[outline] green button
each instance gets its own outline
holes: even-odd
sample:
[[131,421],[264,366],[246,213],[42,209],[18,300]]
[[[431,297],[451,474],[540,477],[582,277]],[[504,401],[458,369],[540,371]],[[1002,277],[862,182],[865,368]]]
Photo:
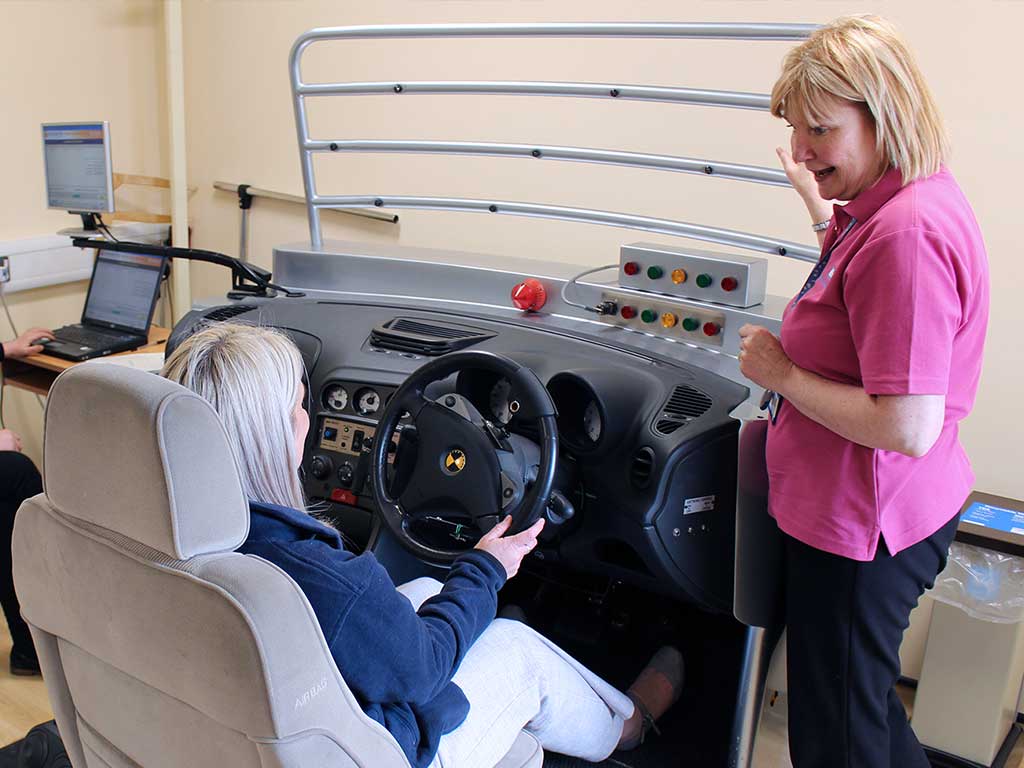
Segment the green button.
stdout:
[[663,276],[664,272],[662,268],[658,266],[652,266],[647,269],[647,275],[649,279],[659,279]]
[[696,331],[700,326],[699,322],[696,318],[688,317],[683,320],[682,324],[683,328],[687,331]]
[[702,288],[706,288],[710,286],[713,282],[712,278],[709,274],[703,273],[697,276],[696,281],[697,285]]
[[641,314],[641,318],[643,322],[647,323],[651,323],[655,321],[658,317],[657,313],[650,309],[645,309]]

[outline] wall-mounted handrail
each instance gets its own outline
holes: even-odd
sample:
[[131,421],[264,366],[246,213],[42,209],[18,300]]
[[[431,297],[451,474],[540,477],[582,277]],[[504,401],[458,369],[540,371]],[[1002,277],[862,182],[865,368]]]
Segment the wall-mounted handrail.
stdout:
[[[306,204],[307,200],[302,196],[279,192],[249,185],[242,185],[229,182],[215,181],[213,185],[215,189],[232,193],[237,195],[240,187],[245,186],[245,191],[253,197],[271,199],[300,204]],[[398,223],[399,219],[397,215],[375,210],[339,210],[339,213],[391,223]]]
[[583,162],[682,172],[789,187],[790,183],[783,171],[770,168],[666,155],[573,147],[532,144],[509,144],[505,143],[374,140],[313,140],[305,143],[304,149],[315,152],[350,152],[466,155],[502,157],[514,157]]
[[818,248],[741,232],[634,215],[559,206],[483,200],[385,195],[322,196],[317,193],[313,164],[313,153],[330,151],[397,152],[496,155],[515,157],[539,157],[697,173],[729,179],[787,186],[784,174],[770,169],[727,163],[712,163],[685,158],[573,147],[553,147],[477,142],[422,142],[326,141],[310,137],[305,99],[329,96],[449,94],[513,94],[669,102],[680,104],[762,110],[768,109],[769,97],[763,94],[643,85],[517,81],[397,81],[309,83],[302,80],[301,57],[313,43],[356,39],[572,37],[798,41],[807,37],[818,25],[757,23],[549,23],[541,24],[442,24],[354,26],[313,29],[299,36],[291,49],[289,64],[312,247],[319,249],[323,246],[320,210],[371,207],[386,199],[389,206],[430,210],[483,211],[613,225],[681,236],[814,261],[818,257]]

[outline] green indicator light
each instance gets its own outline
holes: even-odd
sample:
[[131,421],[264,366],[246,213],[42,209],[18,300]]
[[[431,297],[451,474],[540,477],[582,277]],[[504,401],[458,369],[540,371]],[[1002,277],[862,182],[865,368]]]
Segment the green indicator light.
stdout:
[[658,317],[657,313],[653,310],[649,309],[645,309],[641,314],[641,320],[646,323],[651,323],[655,321]]
[[713,279],[710,275],[706,273],[702,273],[697,276],[696,281],[697,285],[702,288],[707,288],[713,283]]
[[697,330],[700,326],[699,322],[696,318],[688,317],[683,320],[682,325],[685,330],[692,332]]
[[652,266],[647,269],[647,275],[650,280],[659,279],[663,276],[664,272],[662,268],[658,266]]

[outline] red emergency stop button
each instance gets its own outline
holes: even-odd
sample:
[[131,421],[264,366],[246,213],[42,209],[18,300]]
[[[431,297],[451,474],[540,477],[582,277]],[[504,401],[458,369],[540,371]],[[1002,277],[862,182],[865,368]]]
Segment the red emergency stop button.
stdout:
[[513,287],[511,294],[511,298],[515,307],[524,311],[536,311],[542,308],[546,301],[546,290],[541,282],[534,278],[529,278]]
[[734,277],[729,276],[722,279],[721,284],[722,289],[728,292],[734,291],[738,286],[738,280]]
[[721,328],[719,325],[713,322],[707,322],[703,325],[703,329],[704,334],[710,337],[716,336],[720,332]]

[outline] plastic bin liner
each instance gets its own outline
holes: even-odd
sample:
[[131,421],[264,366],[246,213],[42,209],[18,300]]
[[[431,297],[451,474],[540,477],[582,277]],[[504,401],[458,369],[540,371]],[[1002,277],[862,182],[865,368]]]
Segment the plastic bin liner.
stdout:
[[1024,621],[1024,558],[1005,554],[959,542],[953,542],[946,567],[938,576],[933,589],[926,594],[936,600],[958,607],[974,618],[995,623],[1015,623]]

